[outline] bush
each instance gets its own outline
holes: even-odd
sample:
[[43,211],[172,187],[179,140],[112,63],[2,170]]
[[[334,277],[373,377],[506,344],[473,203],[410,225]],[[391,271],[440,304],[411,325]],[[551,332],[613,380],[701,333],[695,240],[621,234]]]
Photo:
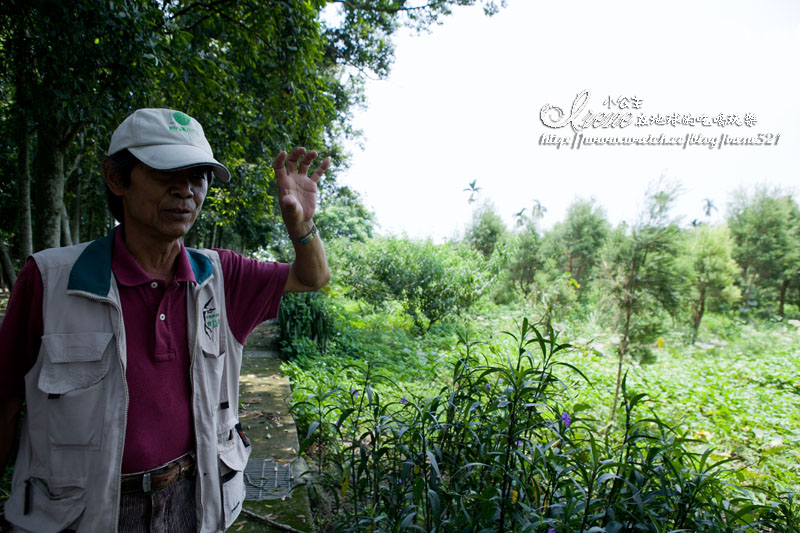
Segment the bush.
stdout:
[[359,372],[350,384],[330,390],[313,390],[294,409],[311,421],[300,451],[314,450],[311,458],[316,474],[307,478],[310,490],[329,494],[334,506],[321,531],[558,531],[743,531],[758,526],[776,531],[798,531],[791,496],[775,499],[771,505],[754,504],[752,495],[730,484],[727,460],[712,462],[710,451],[694,452],[695,441],[655,417],[636,414],[646,395],[630,391],[622,382],[624,422],[619,434],[602,433],[591,419],[581,417],[588,405],[570,405],[570,390],[557,373],[565,371],[582,378],[580,371],[555,356],[572,348],[559,342],[551,329],[545,337],[525,319],[513,338],[516,346],[502,365],[488,363],[502,348],[462,339],[463,353],[451,367],[451,382],[432,398],[404,396],[388,398],[376,391],[382,382],[390,381],[371,360],[353,367]]
[[395,238],[377,238],[362,246],[352,246],[343,250],[344,258],[341,277],[351,296],[375,305],[382,305],[388,300],[395,300],[401,304],[420,332],[426,332],[436,323],[447,317],[467,310],[483,293],[491,279],[475,250],[451,244],[436,245],[429,241],[419,241]]
[[322,293],[315,292],[311,293],[289,293],[284,295],[278,314],[278,320],[280,329],[279,340],[282,356],[287,359],[291,359],[300,355],[310,355],[327,352],[329,340],[332,334],[332,323],[330,307]]

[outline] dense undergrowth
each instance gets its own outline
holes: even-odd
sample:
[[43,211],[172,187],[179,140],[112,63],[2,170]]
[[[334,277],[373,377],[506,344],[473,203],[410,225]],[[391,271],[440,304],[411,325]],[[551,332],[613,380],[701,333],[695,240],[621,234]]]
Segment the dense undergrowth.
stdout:
[[294,382],[296,416],[304,439],[302,446],[315,474],[308,479],[318,505],[320,530],[353,531],[744,531],[797,531],[798,504],[792,493],[800,487],[797,417],[798,332],[785,324],[744,325],[721,316],[707,321],[700,344],[690,348],[680,336],[660,338],[647,365],[629,358],[623,405],[612,424],[608,419],[615,374],[612,337],[605,335],[593,316],[556,325],[564,330],[561,335],[514,316],[514,310],[490,305],[475,311],[466,327],[452,322],[437,325],[424,337],[417,336],[403,313],[390,308],[377,312],[345,299],[316,295],[286,301],[287,312],[296,306],[331,318],[324,351],[316,338],[284,338],[285,368]]

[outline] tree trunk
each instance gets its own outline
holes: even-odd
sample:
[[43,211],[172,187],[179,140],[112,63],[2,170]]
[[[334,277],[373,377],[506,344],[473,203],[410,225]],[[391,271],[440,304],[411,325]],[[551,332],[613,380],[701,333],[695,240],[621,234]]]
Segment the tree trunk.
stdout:
[[55,118],[42,117],[37,129],[38,137],[38,146],[36,160],[36,190],[37,194],[35,224],[36,233],[34,241],[36,251],[61,246],[61,235],[63,200],[63,171],[64,151],[62,147],[59,121]]
[[16,111],[14,130],[15,142],[17,153],[17,192],[18,210],[17,214],[18,234],[21,258],[26,258],[33,253],[33,235],[30,187],[31,187],[30,155],[31,134],[30,125],[32,105],[30,101],[31,93],[30,77],[27,70],[30,63],[30,46],[26,31],[27,8],[23,8],[23,12],[17,13],[13,39],[15,103]]
[[62,245],[67,246],[73,246],[73,240],[71,234],[69,217],[67,211],[66,205],[62,203],[61,228],[61,241]]
[[696,306],[693,312],[693,330],[691,342],[692,345],[695,344],[700,323],[704,314],[704,308],[706,296],[705,287],[702,287],[699,295],[698,302],[696,302]]
[[83,176],[80,167],[76,171],[76,175],[77,181],[75,187],[75,194],[72,206],[71,223],[70,232],[74,243],[82,242],[81,235],[81,211],[82,189]]
[[629,305],[626,310],[626,319],[622,337],[620,341],[618,365],[615,390],[609,424],[609,428],[613,423],[616,413],[618,403],[618,399],[621,382],[624,357],[628,346],[628,340],[632,310],[631,305]]
[[[88,219],[87,236],[86,240],[91,241],[95,239],[96,229],[96,218],[97,214],[95,209],[89,209]],[[107,209],[103,209],[102,213],[108,210]]]
[[0,258],[3,276],[8,282],[9,289],[13,287],[16,282],[16,272],[13,266],[11,259],[4,241],[0,238]]
[[780,290],[779,307],[779,316],[784,319],[784,307],[786,295],[788,289],[791,281],[790,279],[783,279]]
[[18,232],[20,247],[20,254],[24,259],[33,253],[30,187],[31,176],[30,171],[30,138],[27,116],[24,111],[19,110],[16,124],[17,174],[18,228]]
[[213,224],[211,229],[209,243],[207,247],[208,248],[210,249],[215,247],[215,243],[217,232],[217,224]]

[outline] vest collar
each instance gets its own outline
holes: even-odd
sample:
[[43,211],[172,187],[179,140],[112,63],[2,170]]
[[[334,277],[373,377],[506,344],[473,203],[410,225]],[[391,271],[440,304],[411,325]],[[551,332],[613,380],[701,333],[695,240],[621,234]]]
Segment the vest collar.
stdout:
[[[71,270],[67,289],[87,292],[102,297],[107,297],[110,291],[111,275],[111,263],[113,244],[118,225],[106,236],[97,239],[89,244],[80,255]],[[205,282],[212,275],[212,265],[210,259],[197,251],[186,249],[189,261],[198,284]]]

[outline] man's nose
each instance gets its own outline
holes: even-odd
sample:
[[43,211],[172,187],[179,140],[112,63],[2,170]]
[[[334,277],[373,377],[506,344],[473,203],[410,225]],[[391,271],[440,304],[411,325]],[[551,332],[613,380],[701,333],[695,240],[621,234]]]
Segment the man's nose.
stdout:
[[188,178],[184,179],[178,179],[174,181],[170,190],[171,194],[177,197],[184,198],[189,198],[194,196],[194,192],[191,186],[191,181]]

